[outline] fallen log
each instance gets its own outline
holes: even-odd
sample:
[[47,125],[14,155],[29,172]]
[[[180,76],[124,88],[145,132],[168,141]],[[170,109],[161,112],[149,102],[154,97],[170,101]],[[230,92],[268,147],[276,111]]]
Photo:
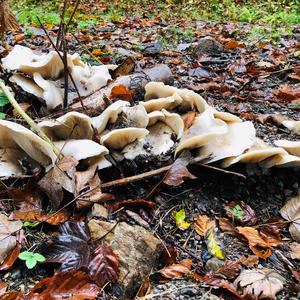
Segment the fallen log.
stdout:
[[[114,86],[121,85],[125,86],[131,90],[135,91],[134,97],[137,100],[142,100],[144,95],[144,88],[147,83],[151,81],[162,82],[168,84],[172,84],[173,80],[172,74],[170,69],[167,65],[161,64],[155,66],[133,74],[125,76],[121,76],[107,86],[103,88],[82,100],[83,104],[86,109],[91,109],[104,110],[107,106],[107,98],[109,98],[111,91]],[[81,103],[77,102],[72,105],[72,108],[76,110],[81,107]]]

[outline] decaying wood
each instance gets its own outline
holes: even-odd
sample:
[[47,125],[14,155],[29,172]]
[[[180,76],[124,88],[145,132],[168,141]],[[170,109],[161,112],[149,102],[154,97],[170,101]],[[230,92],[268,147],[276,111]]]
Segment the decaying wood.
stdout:
[[[118,77],[114,82],[110,83],[107,87],[103,88],[84,99],[83,98],[83,103],[86,108],[104,110],[107,105],[105,98],[109,96],[113,87],[119,85],[123,85],[136,92],[138,95],[148,82],[152,81],[168,83],[172,83],[173,77],[170,68],[166,65],[162,64],[143,70],[142,72],[138,72],[131,75]],[[80,103],[76,103],[71,107],[75,109],[80,107]]]
[[0,0],[0,37],[2,40],[5,36],[5,32],[10,31],[14,32],[19,30],[20,28],[18,23],[14,15],[10,9],[9,7],[8,0]]

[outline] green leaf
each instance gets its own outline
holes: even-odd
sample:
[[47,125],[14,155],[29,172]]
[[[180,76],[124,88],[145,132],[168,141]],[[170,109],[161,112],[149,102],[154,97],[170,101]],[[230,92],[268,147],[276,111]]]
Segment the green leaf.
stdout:
[[32,269],[36,266],[37,262],[37,260],[33,257],[29,258],[31,259],[27,259],[25,263],[28,269]]
[[37,262],[45,262],[46,259],[42,254],[36,253],[35,252],[34,257]]
[[5,118],[6,114],[5,114],[1,112],[0,113],[0,120],[6,119]]
[[39,225],[41,223],[39,222],[34,222],[26,221],[23,223],[23,227],[35,227]]
[[21,252],[18,257],[19,259],[27,261],[25,260],[27,260],[33,257],[33,253],[28,251],[23,251],[25,252]]
[[185,221],[186,215],[185,210],[183,209],[179,210],[181,211],[175,212],[175,210],[172,214],[173,217],[176,223],[176,225],[179,229],[184,230],[185,230],[190,227],[190,225],[189,223]]
[[9,103],[9,101],[6,95],[2,92],[0,92],[0,107],[2,107]]
[[243,211],[241,207],[239,207],[241,206],[237,204],[233,209],[229,208],[230,207],[224,208],[228,211],[235,217],[241,220],[243,219]]

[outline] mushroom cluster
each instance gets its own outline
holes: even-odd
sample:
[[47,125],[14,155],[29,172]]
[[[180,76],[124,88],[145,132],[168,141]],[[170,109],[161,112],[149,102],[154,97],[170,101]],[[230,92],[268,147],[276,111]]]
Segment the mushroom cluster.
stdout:
[[[256,137],[256,133],[253,123],[249,121],[244,121],[232,114],[218,111],[209,105],[199,94],[187,89],[181,89],[158,82],[150,82],[145,87],[145,99],[133,105],[126,101],[118,100],[109,105],[99,116],[91,117],[85,114],[76,112],[70,112],[56,119],[43,121],[38,124],[39,129],[49,138],[64,156],[73,156],[76,160],[84,162],[85,167],[96,166],[98,170],[112,166],[107,155],[113,155],[116,160],[133,160],[139,157],[156,157],[173,154],[177,158],[183,151],[191,151],[194,158],[192,162],[211,163],[216,163],[225,168],[237,163],[256,163],[266,168],[275,167],[300,167],[300,141],[274,141],[274,146],[265,143]],[[56,158],[51,147],[34,133],[22,126],[8,121],[0,121],[0,157],[0,177],[19,176],[24,172],[20,160],[25,157],[34,165],[41,165],[48,168],[54,164]],[[40,78],[52,85],[50,78],[57,79],[60,75],[62,65],[58,59],[55,64],[46,62],[57,59],[55,52],[50,52],[43,60],[39,57],[34,61],[35,55],[29,50],[30,60],[23,54],[21,58],[17,53],[21,49],[17,47],[10,55],[15,56],[14,60],[6,58],[5,65],[7,69],[23,71],[27,76],[18,74],[13,76],[12,80],[16,80],[16,76],[35,85],[32,79]],[[92,71],[90,67],[83,65],[78,55],[68,56],[71,65],[84,69],[88,68],[91,76]],[[110,78],[106,68],[106,76],[101,77],[102,85],[106,82],[103,78]],[[86,87],[89,83],[92,77],[87,76]],[[91,91],[96,86],[91,84]],[[95,141],[95,135],[100,138]]]
[[[27,47],[16,45],[10,53],[6,57],[2,59],[2,65],[5,70],[15,72],[9,80],[19,86],[25,91],[35,96],[43,102],[49,111],[53,110],[62,105],[63,101],[64,81],[64,65],[62,60],[57,52],[51,51],[47,54],[37,54]],[[87,96],[106,85],[111,78],[109,71],[110,68],[114,68],[116,66],[89,66],[82,61],[79,55],[76,53],[72,55],[67,54],[67,60],[68,72],[72,77],[79,92],[80,96]],[[68,94],[68,100],[70,104],[78,96],[76,90],[72,82],[69,79]]]

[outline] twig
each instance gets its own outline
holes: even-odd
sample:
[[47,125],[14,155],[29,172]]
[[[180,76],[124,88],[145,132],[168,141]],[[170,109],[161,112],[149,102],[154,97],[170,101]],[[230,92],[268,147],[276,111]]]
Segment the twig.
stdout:
[[[63,63],[63,61],[64,61],[62,56],[58,49],[55,45],[51,38],[50,37],[46,29],[42,23],[39,17],[37,15],[37,19],[39,23],[46,35],[52,46],[58,54]],[[86,109],[83,103],[82,98],[77,87],[72,75],[68,68],[68,73],[75,89],[80,101],[82,107],[84,111],[85,113],[86,111]]]
[[63,23],[61,26],[61,43],[63,51],[63,55],[64,73],[64,103],[63,107],[66,108],[68,107],[68,67],[67,56],[67,52],[66,35],[65,26]]
[[61,46],[60,41],[63,27],[64,23],[65,14],[67,6],[67,0],[64,0],[64,2],[61,18],[59,29],[57,36],[56,47],[59,49],[61,49]]
[[14,108],[23,118],[28,124],[40,137],[41,138],[50,145],[53,151],[58,158],[59,156],[59,152],[58,150],[52,142],[39,128],[35,123],[26,113],[20,106],[3,82],[0,82],[0,87],[4,93],[7,97],[9,101]]
[[80,0],[77,0],[77,1],[71,15],[69,20],[68,21],[67,25],[66,26],[66,32],[67,30],[70,25],[77,10],[79,6],[80,2]]
[[202,167],[207,169],[212,170],[226,174],[231,175],[232,175],[245,179],[246,179],[248,178],[244,175],[240,173],[226,170],[224,169],[213,166],[200,163],[198,163],[196,164]]

